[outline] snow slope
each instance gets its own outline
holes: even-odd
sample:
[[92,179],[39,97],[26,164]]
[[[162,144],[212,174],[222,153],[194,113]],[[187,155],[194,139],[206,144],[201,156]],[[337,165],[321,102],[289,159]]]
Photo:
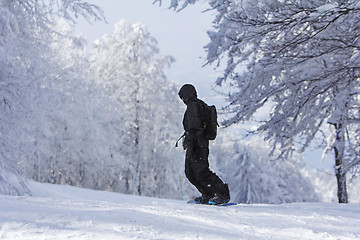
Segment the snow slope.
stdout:
[[183,239],[282,239],[286,240],[293,239],[360,239],[360,204],[300,203],[273,205],[241,205],[224,207],[186,204],[186,201],[170,200],[142,197],[90,190],[66,186],[32,183],[33,197],[17,197],[0,195],[0,239],[37,239],[74,239],[78,240],[85,239]]

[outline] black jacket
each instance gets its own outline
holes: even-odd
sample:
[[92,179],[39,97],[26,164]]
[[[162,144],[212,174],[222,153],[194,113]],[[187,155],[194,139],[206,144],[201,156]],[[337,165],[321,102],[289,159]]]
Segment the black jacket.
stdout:
[[187,106],[184,116],[183,121],[183,126],[186,133],[184,143],[184,148],[186,149],[191,146],[193,147],[199,143],[199,138],[203,139],[203,121],[201,117],[202,115],[202,101],[197,98],[197,94],[195,88],[191,85],[186,84],[180,89],[179,94],[180,97],[184,102]]

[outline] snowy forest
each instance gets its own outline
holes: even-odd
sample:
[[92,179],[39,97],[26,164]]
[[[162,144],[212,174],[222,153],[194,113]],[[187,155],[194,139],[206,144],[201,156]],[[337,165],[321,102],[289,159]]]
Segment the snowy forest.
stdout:
[[[162,55],[156,39],[143,24],[121,20],[113,26],[113,31],[92,43],[91,48],[86,48],[86,39],[75,35],[72,26],[80,16],[90,22],[106,20],[106,14],[97,6],[84,1],[70,0],[35,1],[1,0],[0,7],[0,193],[10,195],[31,195],[27,181],[67,185],[136,195],[178,199],[188,199],[198,194],[185,178],[183,149],[173,147],[183,132],[182,119],[185,107],[177,95],[180,85],[168,80],[165,73],[175,59],[171,56]],[[277,203],[314,201],[341,202],[360,202],[360,194],[357,188],[360,162],[359,107],[360,19],[360,1],[327,0],[311,1],[254,0],[232,1],[208,0],[208,10],[216,13],[206,50],[208,63],[222,70],[222,76],[213,80],[219,87],[230,91],[227,95],[228,106],[220,110],[222,120],[217,139],[211,142],[210,165],[230,186],[232,201],[240,203]],[[316,141],[325,155],[334,158],[334,169],[331,174],[305,170],[304,151]],[[168,5],[170,11],[179,11],[199,2],[194,0],[178,0],[166,1],[156,0],[153,7]],[[251,126],[245,134],[239,130],[238,126],[245,123]]]

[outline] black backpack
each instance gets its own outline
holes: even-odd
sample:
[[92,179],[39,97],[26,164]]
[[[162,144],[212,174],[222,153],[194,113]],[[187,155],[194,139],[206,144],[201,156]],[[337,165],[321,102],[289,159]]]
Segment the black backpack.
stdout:
[[202,104],[202,115],[204,127],[204,132],[205,138],[209,140],[213,140],[216,138],[217,134],[217,127],[219,126],[217,120],[217,113],[215,105],[209,106],[204,102],[200,100],[200,101]]
[[[198,99],[199,102],[201,102],[201,116],[203,124],[204,135],[207,140],[213,140],[216,138],[217,134],[217,127],[219,126],[217,120],[217,113],[215,105],[209,106],[204,102],[203,101]],[[184,133],[176,142],[175,147],[178,147],[178,142],[184,137],[186,133]]]

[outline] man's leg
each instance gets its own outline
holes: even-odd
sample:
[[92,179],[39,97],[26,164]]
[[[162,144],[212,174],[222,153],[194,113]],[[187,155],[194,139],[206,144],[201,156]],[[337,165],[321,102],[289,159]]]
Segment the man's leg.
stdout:
[[205,186],[209,188],[213,196],[214,195],[216,194],[220,198],[229,200],[230,198],[229,190],[227,184],[224,184],[222,180],[213,172],[209,169],[208,155],[209,155],[208,141],[204,141],[204,144],[200,147],[196,149],[196,156],[195,158],[196,160],[193,167],[194,169],[194,174],[197,181],[201,183],[202,186]]
[[206,185],[204,185],[201,180],[200,182],[196,175],[196,170],[197,162],[198,162],[196,158],[197,157],[194,151],[189,151],[189,149],[186,153],[185,166],[185,174],[187,178],[198,190],[203,196],[209,198],[214,197],[215,193],[211,188]]

